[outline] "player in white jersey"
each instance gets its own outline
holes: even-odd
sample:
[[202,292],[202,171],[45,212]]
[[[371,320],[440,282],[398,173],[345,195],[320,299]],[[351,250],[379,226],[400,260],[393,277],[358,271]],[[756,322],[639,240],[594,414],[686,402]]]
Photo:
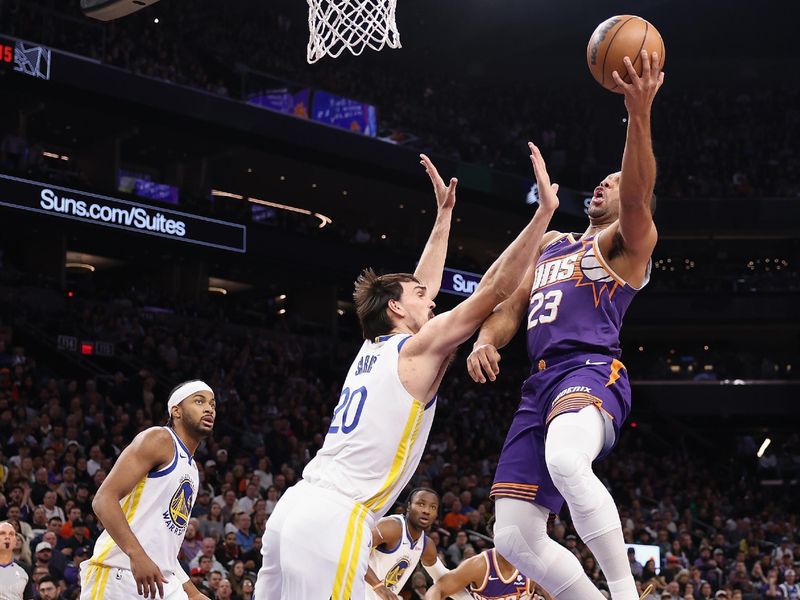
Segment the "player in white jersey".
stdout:
[[216,412],[216,405],[213,392],[205,382],[195,380],[182,383],[171,392],[167,405],[170,416],[166,427],[152,427],[138,434],[121,455],[99,489],[92,504],[95,513],[105,528],[96,543],[92,557],[81,565],[81,600],[115,600],[140,596],[173,600],[208,600],[197,589],[180,566],[177,559],[199,486],[198,472],[193,456],[201,441],[212,433]]
[[436,393],[453,351],[473,334],[499,301],[514,291],[558,204],[555,194],[547,195],[533,219],[488,270],[474,294],[453,310],[433,317],[434,301],[441,282],[457,182],[454,178],[447,187],[430,161],[422,155],[422,161],[434,184],[438,208],[436,223],[414,274],[378,275],[366,269],[357,280],[354,297],[365,340],[349,370],[322,448],[304,470],[304,480],[285,492],[268,521],[263,540],[263,561],[256,587],[256,600],[362,600],[371,539],[370,530],[392,505],[414,473],[421,457],[433,419]]
[[[372,530],[372,546],[366,578],[366,600],[397,600],[403,587],[421,560],[423,567],[435,582],[449,572],[439,558],[435,544],[429,542],[425,530],[432,525],[439,511],[439,495],[429,488],[416,488],[409,494],[405,515],[394,514],[382,518]],[[464,588],[451,596],[456,600],[473,600]]]

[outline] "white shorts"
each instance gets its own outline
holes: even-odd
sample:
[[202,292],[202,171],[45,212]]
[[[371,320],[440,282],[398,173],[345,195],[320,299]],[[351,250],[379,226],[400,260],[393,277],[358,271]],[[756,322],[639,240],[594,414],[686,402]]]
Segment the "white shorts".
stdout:
[[[130,600],[144,598],[137,593],[136,582],[130,570],[121,568],[93,565],[85,560],[81,565],[80,573],[81,579],[81,591],[80,600]],[[184,590],[183,585],[173,573],[164,585],[164,600],[188,600],[188,596]],[[160,598],[157,590],[155,598]]]
[[363,600],[365,595],[365,578],[372,539],[371,530],[374,520],[371,513],[362,505],[334,491],[317,487],[303,481],[286,491],[267,522],[263,540],[263,565],[259,573],[255,588],[255,600]]

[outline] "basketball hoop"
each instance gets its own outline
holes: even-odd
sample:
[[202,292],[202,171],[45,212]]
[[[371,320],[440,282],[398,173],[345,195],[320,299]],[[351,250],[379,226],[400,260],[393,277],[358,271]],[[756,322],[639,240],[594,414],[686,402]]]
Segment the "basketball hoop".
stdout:
[[345,49],[358,56],[368,47],[379,52],[385,45],[391,48],[401,48],[400,39],[395,20],[396,0],[307,0],[309,5],[309,27],[310,35],[307,52],[307,60],[311,64],[328,55],[336,59]]

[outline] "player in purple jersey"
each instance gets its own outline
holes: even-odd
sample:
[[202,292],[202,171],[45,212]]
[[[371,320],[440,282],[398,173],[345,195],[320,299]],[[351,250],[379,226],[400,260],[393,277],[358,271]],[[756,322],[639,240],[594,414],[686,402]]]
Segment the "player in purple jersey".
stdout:
[[[630,389],[624,365],[620,361],[619,334],[624,313],[637,291],[647,283],[657,233],[652,217],[656,171],[650,131],[651,104],[663,81],[658,55],[642,52],[642,76],[637,75],[628,57],[625,61],[630,83],[613,74],[624,95],[629,119],[621,172],[607,176],[597,187],[588,210],[590,224],[582,236],[548,232],[521,286],[483,325],[467,366],[474,381],[494,380],[499,372],[497,349],[507,344],[525,319],[532,373],[522,386],[522,399],[505,441],[492,490],[496,505],[495,545],[506,558],[560,600],[588,600],[604,598],[585,575],[575,557],[546,535],[546,523],[550,511],[558,513],[566,499],[577,532],[590,548],[605,574],[613,600],[636,600],[640,597],[629,567],[618,513],[611,495],[592,471],[592,461],[609,453],[630,410]],[[551,194],[543,160],[539,157],[536,165],[540,194]]]
[[521,573],[494,549],[489,549],[464,561],[454,570],[442,576],[426,593],[425,600],[441,600],[461,589],[468,587],[474,600],[554,600],[533,581]]

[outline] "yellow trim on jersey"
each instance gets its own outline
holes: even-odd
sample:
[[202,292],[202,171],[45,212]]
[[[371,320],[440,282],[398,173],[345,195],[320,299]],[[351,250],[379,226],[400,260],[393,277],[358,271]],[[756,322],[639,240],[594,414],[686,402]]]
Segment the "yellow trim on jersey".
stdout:
[[[137,484],[124,500],[121,507],[129,526],[135,515],[137,509],[140,502],[143,490],[147,481],[147,476],[144,476]],[[91,564],[98,565],[102,565],[102,562],[107,556],[116,544],[109,533],[109,539],[105,546],[96,558],[91,558]]]
[[[363,505],[357,504],[351,511],[346,530],[345,538],[343,543],[333,587],[333,591],[331,596],[332,600],[348,600],[355,568],[351,563],[357,563],[357,559],[353,560],[354,550],[359,549],[362,532],[363,519],[367,516]],[[358,527],[358,542],[354,545],[354,533]],[[343,581],[347,573],[347,582]],[[347,591],[345,596],[342,591]],[[350,570],[347,566],[351,566]]]
[[424,411],[424,404],[414,399],[403,433],[388,476],[378,493],[365,502],[366,507],[373,511],[377,511],[381,509],[391,494],[392,489],[396,484],[405,466],[409,454],[419,433]]
[[100,600],[102,599],[105,588],[111,569],[110,567],[96,567],[97,571],[96,578],[91,590],[90,596],[91,600]]
[[360,505],[358,505],[359,513],[356,524],[357,530],[356,538],[354,543],[347,575],[346,585],[344,591],[343,600],[347,600],[350,598],[358,564],[364,528],[364,522],[368,512]]
[[147,475],[139,481],[137,485],[132,492],[133,500],[126,518],[129,524],[131,523],[135,515],[138,508],[145,485],[147,481]]

